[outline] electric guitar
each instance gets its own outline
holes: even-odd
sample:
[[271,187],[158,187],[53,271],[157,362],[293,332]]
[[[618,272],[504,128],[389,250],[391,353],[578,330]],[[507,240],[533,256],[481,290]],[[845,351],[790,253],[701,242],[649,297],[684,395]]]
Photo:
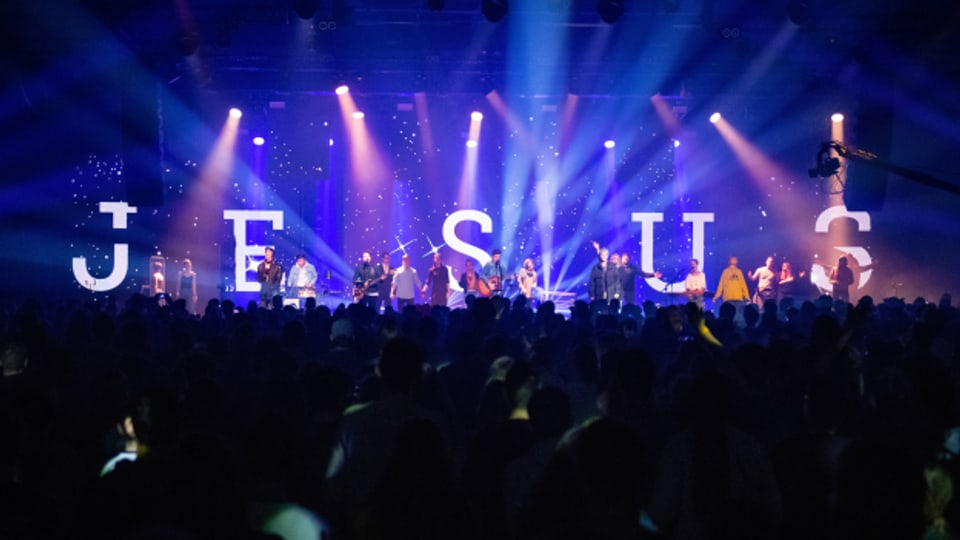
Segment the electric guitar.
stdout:
[[355,284],[353,291],[353,295],[354,303],[358,303],[365,295],[370,286],[372,280],[368,279],[361,284]]
[[365,280],[362,285],[358,284],[355,285],[353,291],[354,302],[357,303],[364,297],[371,287],[378,284],[378,283],[386,280],[387,276],[394,276],[396,271],[395,269],[390,269],[388,273],[383,274],[378,278],[373,278]]

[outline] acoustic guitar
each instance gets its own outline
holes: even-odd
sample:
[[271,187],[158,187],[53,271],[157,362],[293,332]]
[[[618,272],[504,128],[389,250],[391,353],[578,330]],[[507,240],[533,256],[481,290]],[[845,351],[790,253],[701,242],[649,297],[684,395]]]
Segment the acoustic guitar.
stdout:
[[478,292],[481,296],[487,297],[503,293],[504,291],[504,285],[506,281],[513,281],[512,277],[508,277],[503,279],[499,276],[494,275],[485,278],[481,277],[478,280],[478,284],[477,288]]
[[477,276],[476,281],[476,286],[477,292],[480,296],[485,297],[489,297],[493,294],[493,290],[484,278]]

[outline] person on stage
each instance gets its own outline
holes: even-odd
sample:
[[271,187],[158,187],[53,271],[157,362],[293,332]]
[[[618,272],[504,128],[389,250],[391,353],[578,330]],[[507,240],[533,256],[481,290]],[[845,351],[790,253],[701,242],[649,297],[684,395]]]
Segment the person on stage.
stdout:
[[288,275],[287,282],[288,294],[295,298],[307,297],[312,290],[315,296],[315,286],[318,276],[315,267],[307,261],[305,255],[301,253],[296,256],[296,262],[292,267]]
[[758,282],[757,291],[754,299],[756,304],[762,306],[765,301],[771,299],[775,299],[778,274],[775,270],[774,265],[774,257],[768,256],[766,260],[765,265],[758,268],[753,272],[748,271],[747,276],[750,280]]
[[163,262],[158,261],[153,264],[153,272],[151,276],[150,293],[151,296],[156,296],[166,292],[165,282],[164,267]]
[[532,258],[528,258],[524,260],[522,269],[518,273],[518,283],[522,295],[529,300],[533,300],[538,284],[538,276],[534,268],[534,264]]
[[196,273],[192,267],[192,261],[188,258],[184,258],[181,269],[178,273],[176,284],[175,299],[185,299],[187,312],[193,315],[197,315],[197,307],[198,299]]
[[[778,277],[777,293],[778,301],[787,298],[796,298],[798,292],[798,288],[797,276],[794,275],[791,263],[787,261],[783,261]],[[799,278],[803,278],[806,272],[802,271],[799,274]]]
[[378,313],[387,306],[391,304],[390,294],[392,283],[396,270],[391,266],[389,253],[385,252],[381,254],[381,262],[374,267],[374,280],[368,287],[367,295],[374,297],[375,301],[374,309]]
[[689,302],[693,302],[702,310],[704,307],[704,296],[706,289],[706,277],[704,273],[699,270],[699,263],[698,259],[694,258],[690,262],[690,270],[685,280],[685,291]]
[[414,305],[416,292],[421,288],[421,282],[418,276],[416,269],[410,265],[410,255],[404,254],[401,260],[402,266],[398,269],[393,277],[390,294],[390,298],[396,298],[397,302],[397,310],[402,313],[405,307]]
[[608,300],[607,295],[607,287],[606,280],[608,276],[608,269],[609,265],[608,260],[609,256],[609,252],[607,248],[601,248],[598,242],[594,241],[593,246],[597,251],[599,261],[591,270],[588,286],[588,296],[590,301],[600,300],[605,302]]
[[631,304],[636,303],[636,279],[638,276],[644,278],[654,277],[659,278],[663,275],[660,271],[649,272],[645,272],[630,262],[629,254],[624,252],[620,258],[620,279],[622,291],[622,296],[624,304]]
[[363,252],[361,256],[361,264],[356,268],[353,276],[354,288],[354,297],[355,301],[375,310],[377,305],[378,300],[376,296],[370,294],[370,290],[375,286],[376,272],[374,265],[371,264],[372,256],[370,252]]
[[482,276],[486,281],[493,295],[503,295],[504,279],[506,274],[501,259],[502,253],[500,249],[493,249],[491,256],[491,260],[482,267]]
[[718,286],[713,298],[714,303],[721,298],[723,302],[730,302],[736,304],[748,302],[750,297],[745,278],[742,272],[737,266],[738,260],[736,256],[730,256],[728,267],[723,270]]
[[849,287],[854,281],[854,275],[848,264],[848,260],[846,256],[840,256],[837,267],[833,269],[830,275],[830,282],[833,286],[832,297],[836,301],[850,302]]
[[474,261],[471,259],[466,259],[465,264],[465,270],[460,278],[459,283],[464,292],[465,298],[471,296],[476,297],[480,295],[479,290],[480,275],[475,270]]
[[261,284],[261,288],[259,296],[260,303],[260,307],[264,309],[272,309],[272,301],[273,297],[279,294],[281,285],[283,278],[283,269],[281,264],[274,259],[274,248],[270,247],[266,247],[263,261],[258,265],[257,274],[257,281]]
[[428,272],[426,283],[422,285],[422,291],[425,295],[428,287],[431,289],[430,303],[434,306],[446,306],[448,302],[451,291],[450,286],[450,277],[448,268],[442,262],[441,257],[439,252],[434,252],[433,257],[433,264]]
[[608,263],[605,273],[606,297],[608,301],[617,300],[622,302],[622,292],[621,272],[619,254],[615,253],[609,255]]

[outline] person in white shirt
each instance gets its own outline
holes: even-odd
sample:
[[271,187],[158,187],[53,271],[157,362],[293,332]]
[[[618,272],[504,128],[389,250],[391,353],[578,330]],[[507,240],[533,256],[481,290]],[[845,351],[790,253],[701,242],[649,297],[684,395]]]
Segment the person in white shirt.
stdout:
[[390,297],[397,299],[397,309],[400,313],[408,305],[414,305],[416,293],[422,286],[416,271],[410,264],[410,258],[408,254],[402,255],[402,266],[395,274],[393,280]]
[[699,262],[696,258],[690,260],[690,271],[685,280],[685,288],[688,299],[688,301],[696,303],[701,310],[704,308],[704,296],[706,289],[706,278],[704,273],[699,270]]

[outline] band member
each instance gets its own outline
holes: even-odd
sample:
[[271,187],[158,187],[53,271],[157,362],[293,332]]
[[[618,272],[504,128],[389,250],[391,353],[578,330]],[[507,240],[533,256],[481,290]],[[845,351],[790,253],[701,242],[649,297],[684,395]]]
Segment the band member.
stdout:
[[588,288],[588,296],[591,302],[598,300],[608,301],[607,294],[607,290],[606,279],[608,275],[608,265],[609,251],[605,248],[600,248],[599,243],[595,241],[593,245],[597,251],[599,260],[596,265],[592,268]]
[[422,291],[425,295],[428,287],[431,289],[430,303],[434,306],[446,306],[451,292],[449,270],[442,262],[439,251],[433,254],[433,264],[428,272],[426,283],[423,284]]
[[518,273],[518,283],[522,295],[528,299],[533,299],[536,290],[538,286],[538,276],[534,268],[534,264],[532,258],[528,258],[524,260],[522,269]]
[[368,288],[368,295],[376,297],[376,304],[374,308],[378,313],[391,303],[390,296],[392,281],[396,271],[391,265],[389,253],[385,252],[381,254],[381,263],[374,267],[375,273],[375,278]]
[[777,273],[774,267],[774,258],[770,255],[766,260],[765,265],[758,268],[753,272],[748,271],[747,276],[751,281],[757,281],[758,285],[756,294],[754,300],[756,304],[761,305],[768,299],[773,299],[776,297]]
[[361,256],[361,264],[356,268],[353,276],[354,288],[354,298],[355,302],[360,303],[372,309],[376,309],[378,301],[376,296],[370,294],[371,289],[375,286],[376,272],[374,265],[371,264],[372,257],[370,252],[363,252]]
[[849,287],[854,281],[854,275],[848,264],[848,260],[846,256],[841,256],[838,261],[838,266],[830,273],[830,282],[833,286],[833,299],[846,302],[850,302]]
[[158,261],[153,264],[153,271],[151,276],[150,293],[152,297],[166,292],[165,283],[164,266],[162,262]]
[[265,251],[264,260],[258,265],[257,276],[257,280],[261,285],[260,295],[259,296],[261,308],[268,309],[272,309],[272,298],[278,294],[283,277],[283,270],[281,265],[274,258],[274,248],[266,246]]
[[609,254],[608,263],[606,270],[605,282],[606,290],[606,297],[608,301],[619,300],[622,302],[622,290],[620,260],[618,253]]
[[393,277],[391,288],[390,297],[397,299],[397,307],[398,311],[402,312],[406,306],[415,304],[415,299],[416,291],[421,288],[421,282],[418,277],[416,269],[410,265],[410,257],[407,253],[402,256],[402,266],[398,269]]
[[491,256],[491,260],[482,267],[482,276],[486,281],[489,287],[494,295],[502,295],[504,282],[505,272],[501,260],[502,253],[500,249],[493,249]]
[[176,285],[175,297],[178,299],[182,298],[186,300],[186,308],[188,313],[193,314],[197,314],[197,306],[198,298],[196,277],[196,273],[192,267],[192,262],[189,258],[185,258],[182,263],[182,267],[178,274]]
[[298,298],[310,296],[311,291],[315,297],[315,286],[318,276],[315,267],[307,261],[304,254],[298,254],[296,258],[296,262],[291,269],[288,275],[287,282],[288,293],[294,297]]
[[638,276],[644,278],[654,277],[658,278],[662,276],[662,273],[658,271],[650,272],[644,272],[630,262],[629,254],[622,253],[620,259],[620,279],[622,290],[623,303],[634,303],[636,299],[636,292],[635,283]]
[[685,280],[685,290],[689,302],[695,302],[702,311],[704,305],[704,294],[706,290],[706,277],[704,273],[699,270],[699,262],[696,258],[690,260],[690,270]]
[[[777,295],[779,300],[786,298],[793,298],[797,296],[797,280],[792,270],[791,262],[785,261],[781,264],[781,269],[778,276]],[[799,278],[803,278],[806,273],[802,270],[799,274]]]
[[745,302],[749,301],[749,293],[743,273],[737,266],[738,260],[736,256],[730,256],[728,267],[723,270],[717,289],[713,298],[714,303],[721,298],[725,302]]
[[459,283],[464,292],[464,297],[473,296],[475,297],[479,295],[480,277],[475,271],[474,262],[471,258],[465,261],[465,270],[460,278]]

